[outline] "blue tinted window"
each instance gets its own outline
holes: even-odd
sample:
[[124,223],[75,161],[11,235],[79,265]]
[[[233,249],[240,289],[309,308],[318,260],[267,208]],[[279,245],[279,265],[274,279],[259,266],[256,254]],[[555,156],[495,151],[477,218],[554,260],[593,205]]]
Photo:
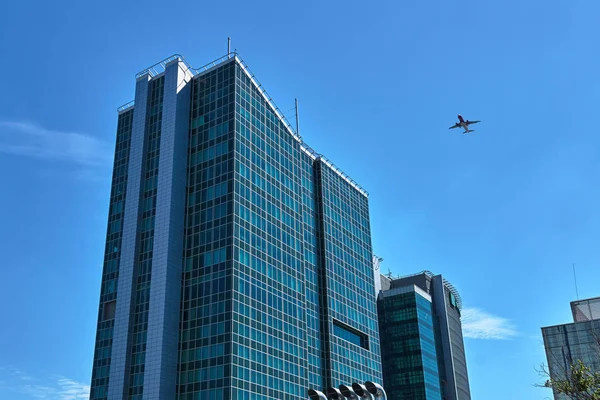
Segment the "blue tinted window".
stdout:
[[367,340],[364,334],[361,334],[341,325],[341,323],[334,321],[333,327],[333,331],[334,335],[339,337],[352,343],[356,345],[364,348],[368,348]]

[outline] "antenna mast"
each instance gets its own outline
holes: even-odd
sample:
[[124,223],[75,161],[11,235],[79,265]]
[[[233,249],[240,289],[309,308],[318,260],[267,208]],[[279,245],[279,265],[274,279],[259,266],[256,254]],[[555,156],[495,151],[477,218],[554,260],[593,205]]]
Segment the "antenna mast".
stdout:
[[577,300],[579,300],[578,288],[577,283],[576,274],[575,265],[574,263],[572,264],[574,279],[576,292]]
[[300,134],[299,129],[299,111],[298,104],[298,100],[296,97],[295,102],[296,120],[296,133],[299,137]]
[[227,54],[228,58],[230,58],[230,56],[231,50],[230,52],[231,44],[231,37],[228,37],[228,41]]

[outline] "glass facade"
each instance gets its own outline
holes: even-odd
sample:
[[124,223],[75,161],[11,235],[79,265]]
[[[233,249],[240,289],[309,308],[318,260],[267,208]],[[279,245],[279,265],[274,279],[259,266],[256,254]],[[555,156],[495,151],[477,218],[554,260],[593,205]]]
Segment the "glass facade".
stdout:
[[234,315],[233,328],[232,399],[249,399],[257,395],[261,398],[303,398],[307,385],[307,339],[306,334],[304,266],[303,248],[300,145],[287,131],[286,127],[271,110],[260,92],[241,68],[236,68],[236,105],[235,186],[233,307]]
[[412,400],[442,400],[438,364],[438,350],[436,346],[434,322],[431,298],[427,295],[419,291],[413,286],[396,292],[392,291],[379,299],[379,321],[382,340],[382,353],[386,355],[383,361],[383,369],[384,387],[388,394],[394,398]]
[[183,269],[180,337],[177,394],[180,399],[226,398],[224,393],[231,384],[232,314],[232,287],[233,263],[232,259],[234,162],[233,146],[234,140],[234,106],[235,72],[234,65],[211,72],[192,82],[192,92],[187,182],[186,220],[184,242],[184,265]]
[[[319,236],[321,243],[319,250],[324,278],[322,291],[326,314],[323,329],[327,338],[325,356],[327,364],[327,385],[337,387],[341,384],[347,384],[375,379],[380,380],[380,352],[378,332],[376,303],[373,296],[374,286],[370,229],[367,198],[354,188],[324,161],[317,163],[318,210],[320,223]],[[345,327],[347,331],[356,330],[363,338],[363,345],[357,345],[341,336],[335,335],[334,325]]]
[[[559,380],[564,379],[566,373],[575,362],[580,361],[594,372],[600,371],[600,342],[597,333],[600,329],[600,318],[595,320],[585,321],[542,328],[542,332],[550,376],[554,379]],[[555,400],[567,400],[571,398],[563,394],[554,393]]]
[[123,230],[124,206],[126,191],[130,144],[133,114],[133,109],[119,114],[117,128],[115,154],[110,199],[108,223],[102,280],[96,339],[92,373],[92,385],[91,399],[105,399],[107,395],[108,383],[110,370],[115,314],[116,295]]
[[138,228],[139,242],[137,253],[134,310],[131,343],[131,349],[128,391],[128,399],[135,400],[141,400],[143,393],[149,310],[151,277],[153,260],[154,230],[156,211],[156,207],[158,172],[158,164],[160,152],[161,125],[164,87],[164,77],[152,81],[150,85],[149,106],[147,128],[147,140],[145,144],[144,175],[142,179],[140,220]]
[[[369,380],[381,382],[378,330],[371,259],[372,255],[367,195],[328,161],[307,148],[280,117],[242,61],[234,56],[197,75],[187,83],[190,87],[186,184],[183,238],[181,279],[176,284],[181,286],[178,357],[175,386],[169,398],[185,400],[305,399],[308,387],[322,390],[328,386]],[[124,391],[130,399],[155,398],[144,392],[144,373],[150,350],[146,348],[149,305],[155,300],[150,296],[154,269],[164,267],[152,264],[155,225],[159,147],[162,120],[169,119],[162,107],[165,87],[163,75],[149,79],[143,172],[141,179],[134,290],[127,351],[128,378]],[[96,356],[94,363],[92,399],[106,399],[108,378],[101,376],[100,365],[110,368],[110,358],[102,363]],[[119,132],[127,126],[122,112],[119,121]],[[97,355],[107,346],[97,341]]]

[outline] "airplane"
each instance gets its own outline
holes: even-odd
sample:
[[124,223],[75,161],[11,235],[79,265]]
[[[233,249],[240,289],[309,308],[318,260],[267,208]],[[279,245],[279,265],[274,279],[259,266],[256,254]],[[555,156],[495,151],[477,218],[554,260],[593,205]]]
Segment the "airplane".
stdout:
[[461,127],[466,130],[462,134],[473,132],[475,130],[469,130],[468,126],[472,124],[474,124],[480,122],[479,120],[475,121],[464,120],[462,116],[459,114],[458,116],[459,122],[449,128],[450,129]]

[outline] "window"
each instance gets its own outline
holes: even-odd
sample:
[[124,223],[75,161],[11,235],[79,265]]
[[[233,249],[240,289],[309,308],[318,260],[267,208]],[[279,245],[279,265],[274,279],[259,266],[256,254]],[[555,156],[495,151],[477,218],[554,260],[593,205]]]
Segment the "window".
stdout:
[[104,321],[113,319],[115,318],[116,306],[116,301],[114,300],[109,302],[104,303],[103,310],[103,319]]
[[338,337],[368,350],[369,348],[368,343],[368,339],[367,335],[352,328],[340,322],[341,321],[333,320],[333,334]]
[[454,308],[458,308],[455,296],[454,295],[452,292],[449,292],[449,297],[450,303]]

